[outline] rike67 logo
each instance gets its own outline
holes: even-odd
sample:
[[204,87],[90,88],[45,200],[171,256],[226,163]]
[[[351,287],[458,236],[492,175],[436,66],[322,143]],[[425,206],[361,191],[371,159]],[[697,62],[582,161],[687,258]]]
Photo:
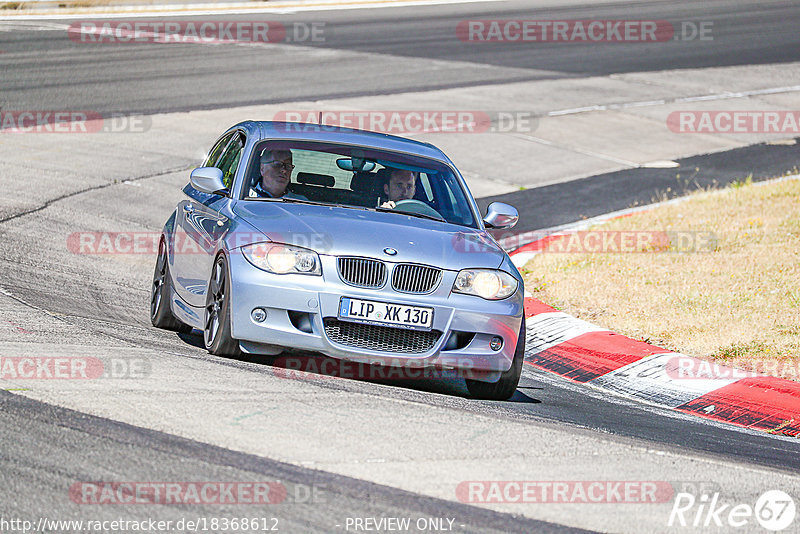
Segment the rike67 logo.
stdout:
[[667,525],[671,526],[701,528],[726,527],[749,527],[748,531],[753,530],[753,518],[765,529],[774,532],[781,531],[793,524],[796,513],[795,503],[791,496],[780,490],[769,490],[762,494],[752,506],[746,503],[734,504],[722,502],[718,492],[711,495],[704,493],[698,498],[694,494],[681,492],[676,495]]

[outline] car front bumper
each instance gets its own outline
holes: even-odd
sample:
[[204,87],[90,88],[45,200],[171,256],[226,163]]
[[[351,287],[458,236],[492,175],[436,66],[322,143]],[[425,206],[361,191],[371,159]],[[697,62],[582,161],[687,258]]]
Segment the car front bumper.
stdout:
[[[450,290],[457,273],[443,270],[441,283],[431,294],[413,295],[397,292],[387,286],[379,290],[363,289],[347,285],[338,278],[335,256],[321,256],[323,275],[277,275],[256,268],[235,250],[229,256],[231,279],[230,303],[232,337],[239,340],[243,351],[251,353],[274,354],[281,348],[302,349],[319,352],[337,359],[390,366],[437,367],[476,371],[475,379],[493,381],[511,367],[523,314],[523,296],[521,287],[511,297],[498,301],[489,301],[471,295],[452,294]],[[392,332],[407,340],[425,337],[424,349],[413,352],[395,351],[391,343],[364,343],[347,336],[332,336],[331,332],[338,332],[337,314],[342,296],[389,303],[431,307],[434,311],[432,331],[441,333]],[[358,326],[346,330],[353,330],[363,337],[382,330]],[[266,311],[266,319],[258,323],[250,314],[257,307]],[[503,339],[502,348],[493,351],[489,343],[496,335]]]

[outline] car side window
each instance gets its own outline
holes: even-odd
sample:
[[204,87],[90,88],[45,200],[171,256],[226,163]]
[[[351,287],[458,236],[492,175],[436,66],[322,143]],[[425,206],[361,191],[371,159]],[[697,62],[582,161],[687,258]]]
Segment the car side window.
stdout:
[[235,138],[231,140],[226,149],[215,166],[221,170],[223,174],[223,183],[226,188],[230,189],[243,152],[244,144],[244,139],[241,134],[237,134]]
[[209,167],[214,166],[219,156],[228,143],[235,132],[231,132],[220,139],[214,146],[207,157],[203,165],[205,167]]
[[473,216],[463,194],[458,194],[460,188],[453,175],[442,175],[440,180],[431,181],[431,185],[437,199],[437,208],[446,218],[458,221],[460,224],[469,225],[473,224]]
[[422,186],[422,194],[428,203],[432,203],[434,198],[434,197],[430,182],[430,176],[426,173],[419,173],[419,181]]

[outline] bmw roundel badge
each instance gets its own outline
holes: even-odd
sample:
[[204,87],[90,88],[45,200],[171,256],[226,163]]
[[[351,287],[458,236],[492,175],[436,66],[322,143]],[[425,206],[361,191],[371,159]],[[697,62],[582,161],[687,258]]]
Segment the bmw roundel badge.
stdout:
[[387,255],[394,256],[397,254],[397,250],[393,248],[389,247],[383,249],[383,252],[387,254]]

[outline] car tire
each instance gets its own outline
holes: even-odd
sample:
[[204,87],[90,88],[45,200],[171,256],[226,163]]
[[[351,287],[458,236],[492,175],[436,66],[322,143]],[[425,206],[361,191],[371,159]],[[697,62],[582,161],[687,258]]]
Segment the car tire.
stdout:
[[151,290],[151,321],[152,325],[158,328],[176,331],[182,333],[191,333],[192,327],[183,323],[174,316],[170,307],[170,301],[172,290],[172,286],[166,248],[166,241],[162,239],[159,245],[159,250],[156,263]]
[[223,356],[240,356],[241,352],[238,341],[231,337],[230,298],[229,292],[230,280],[226,258],[222,254],[217,257],[214,263],[207,293],[206,305],[204,313],[204,343],[206,348],[211,354]]
[[474,398],[485,400],[507,400],[511,398],[515,392],[520,379],[524,358],[526,339],[526,334],[525,317],[523,316],[517,343],[512,364],[510,369],[502,373],[499,381],[492,383],[477,381],[478,380],[465,379],[466,385],[469,392]]

